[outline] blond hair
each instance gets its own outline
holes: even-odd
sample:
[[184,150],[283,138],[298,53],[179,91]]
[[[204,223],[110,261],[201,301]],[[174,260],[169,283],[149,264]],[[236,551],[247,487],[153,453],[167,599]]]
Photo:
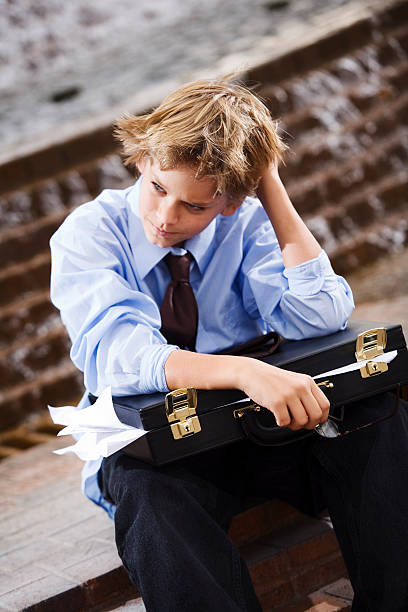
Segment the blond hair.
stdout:
[[242,197],[253,194],[263,170],[273,161],[280,162],[285,146],[277,132],[277,123],[271,117],[267,108],[254,93],[242,85],[232,81],[231,76],[215,79],[201,79],[186,84],[167,96],[159,106],[150,113],[138,116],[127,114],[116,122],[115,136],[122,142],[126,165],[136,165],[148,156],[155,159],[163,170],[185,165],[193,165],[196,169],[196,178],[211,177],[216,181],[216,193],[224,193],[232,197]]

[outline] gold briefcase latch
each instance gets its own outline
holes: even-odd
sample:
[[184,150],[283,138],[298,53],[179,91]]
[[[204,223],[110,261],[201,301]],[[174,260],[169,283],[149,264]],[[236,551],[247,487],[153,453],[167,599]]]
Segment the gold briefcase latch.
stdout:
[[165,399],[166,415],[171,428],[172,434],[174,439],[178,439],[193,435],[201,431],[201,426],[196,412],[197,402],[197,393],[195,388],[179,388],[167,394]]
[[388,363],[377,361],[371,361],[376,357],[384,353],[387,342],[386,328],[376,328],[360,333],[357,338],[355,354],[357,361],[368,361],[365,365],[360,368],[360,371],[362,378],[367,378],[388,371]]

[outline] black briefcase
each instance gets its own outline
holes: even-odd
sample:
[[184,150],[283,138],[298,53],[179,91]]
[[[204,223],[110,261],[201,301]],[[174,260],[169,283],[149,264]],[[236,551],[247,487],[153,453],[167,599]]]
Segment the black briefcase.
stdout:
[[[293,431],[285,427],[278,427],[271,412],[255,404],[239,390],[222,390],[206,391],[189,388],[176,390],[168,394],[158,393],[113,398],[115,412],[122,423],[146,430],[146,434],[124,448],[126,453],[156,465],[161,465],[248,437],[259,444],[278,445],[290,443],[302,436],[314,434],[308,430]],[[357,369],[320,378],[316,381],[327,396],[331,404],[331,411],[363,398],[394,388],[399,384],[408,383],[408,355],[405,339],[400,325],[379,325],[371,323],[352,323],[343,331],[322,337],[298,341],[282,341],[275,353],[261,360],[285,369],[315,376],[358,362],[364,363]],[[374,360],[377,356],[391,351],[397,351],[396,357],[388,364]]]

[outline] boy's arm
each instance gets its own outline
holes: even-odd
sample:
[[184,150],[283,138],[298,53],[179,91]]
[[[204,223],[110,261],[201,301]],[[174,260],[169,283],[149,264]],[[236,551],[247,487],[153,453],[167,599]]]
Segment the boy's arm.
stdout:
[[[168,390],[164,373],[164,365],[169,353],[179,348],[168,344],[160,331],[161,322],[159,309],[152,298],[141,291],[129,264],[134,256],[128,241],[124,237],[121,229],[126,223],[121,219],[115,222],[112,217],[123,204],[122,199],[113,192],[105,192],[97,201],[82,205],[72,212],[53,236],[50,243],[52,256],[51,279],[51,300],[59,310],[72,342],[70,354],[73,363],[83,372],[86,389],[97,397],[109,385],[114,395],[127,395]],[[111,217],[107,211],[113,210]]]
[[251,358],[225,355],[210,355],[178,350],[170,354],[165,364],[165,375],[169,389],[192,386],[201,389],[222,389],[235,388],[241,390],[256,403],[272,411],[279,426],[289,426],[293,430],[303,427],[310,429],[327,420],[330,403],[311,377],[281,369]]
[[279,176],[277,167],[272,165],[265,170],[256,192],[264,209],[257,207],[266,221],[258,220],[258,226],[252,227],[245,245],[245,252],[240,273],[240,285],[245,309],[252,318],[261,318],[265,323],[267,329],[274,329],[287,339],[300,339],[328,334],[344,328],[354,306],[351,289],[343,278],[335,274],[328,258],[293,206]]
[[317,257],[321,251],[320,246],[295,209],[280,178],[276,164],[271,164],[265,171],[261,178],[257,191],[258,196],[274,228],[281,250],[284,264],[286,268],[292,267]]

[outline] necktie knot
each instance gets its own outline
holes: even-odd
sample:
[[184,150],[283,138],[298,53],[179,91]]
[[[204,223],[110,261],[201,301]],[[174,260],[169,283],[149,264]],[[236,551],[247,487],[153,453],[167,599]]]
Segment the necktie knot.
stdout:
[[190,263],[193,259],[191,253],[181,256],[176,256],[170,253],[163,259],[168,267],[172,279],[166,291],[161,308],[162,327],[161,328],[162,333],[170,344],[175,344],[183,348],[187,347],[195,351],[195,345],[198,321],[198,308],[192,288],[189,282],[189,273]]
[[171,275],[172,281],[177,282],[189,282],[189,276],[190,262],[192,261],[192,257],[190,253],[180,256],[174,255],[170,253],[166,256],[165,260]]

